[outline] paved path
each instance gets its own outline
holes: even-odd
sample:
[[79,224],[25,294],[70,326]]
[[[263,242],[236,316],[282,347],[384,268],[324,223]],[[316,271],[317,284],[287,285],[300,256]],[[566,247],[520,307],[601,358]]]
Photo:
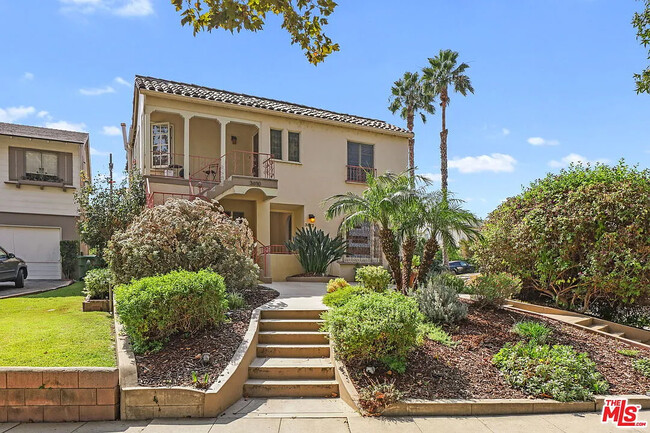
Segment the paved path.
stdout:
[[281,309],[327,309],[322,302],[322,296],[326,294],[326,283],[311,283],[289,282],[275,282],[262,285],[276,290],[280,293],[279,297],[270,302],[266,308]]
[[[355,415],[344,417],[325,417],[317,418],[265,416],[254,417],[250,416],[238,417],[225,416],[211,419],[161,419],[150,421],[128,422],[104,422],[45,424],[0,424],[0,433],[177,433],[183,432],[194,433],[361,433],[426,433],[431,432],[456,433],[563,433],[648,432],[649,428],[634,428],[618,429],[611,424],[601,425],[599,413],[589,413],[587,414],[566,414],[476,417],[431,417],[399,418],[366,418]],[[650,411],[643,411],[640,415],[641,420],[650,420]]]
[[25,282],[25,288],[16,289],[13,282],[0,282],[0,299],[32,294],[56,289],[70,284],[70,280],[37,280],[27,279]]

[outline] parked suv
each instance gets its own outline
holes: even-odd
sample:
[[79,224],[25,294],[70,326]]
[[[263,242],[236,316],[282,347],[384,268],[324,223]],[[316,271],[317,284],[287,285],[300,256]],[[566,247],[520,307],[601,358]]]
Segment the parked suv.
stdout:
[[20,288],[24,287],[24,281],[27,277],[28,273],[26,264],[23,260],[8,252],[1,247],[0,248],[0,282],[13,281],[16,288]]
[[450,261],[449,264],[449,269],[456,274],[460,274],[469,273],[475,272],[475,267],[467,262],[465,261],[460,260],[458,261]]

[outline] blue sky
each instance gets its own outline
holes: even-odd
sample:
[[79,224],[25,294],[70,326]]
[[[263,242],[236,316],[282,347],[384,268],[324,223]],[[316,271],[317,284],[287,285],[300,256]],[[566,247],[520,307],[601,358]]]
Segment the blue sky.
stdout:
[[[635,0],[432,0],[401,2],[377,0],[340,1],[327,32],[342,48],[317,67],[308,64],[298,46],[291,46],[277,19],[270,19],[266,30],[257,34],[216,32],[193,37],[190,28],[180,26],[178,15],[168,0],[0,0],[0,39],[3,47],[0,59],[0,121],[81,129],[90,132],[95,173],[106,170],[109,151],[114,153],[117,167],[123,167],[124,159],[119,123],[130,122],[134,74],[144,74],[285,100],[382,119],[401,125],[405,123],[386,109],[390,87],[406,70],[417,71],[442,48],[459,51],[461,60],[467,62],[476,93],[465,98],[454,95],[448,113],[450,172],[450,189],[467,201],[467,207],[482,217],[530,182],[575,160],[616,162],[621,157],[644,168],[650,165],[650,95],[635,95],[632,74],[641,70],[647,62],[630,23],[633,12],[642,6]],[[436,114],[424,125],[416,123],[416,163],[421,173],[439,173],[439,143],[440,115]]]

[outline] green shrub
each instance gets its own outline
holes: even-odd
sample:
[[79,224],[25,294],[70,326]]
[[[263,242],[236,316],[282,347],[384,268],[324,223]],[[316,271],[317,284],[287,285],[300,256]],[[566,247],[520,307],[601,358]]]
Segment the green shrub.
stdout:
[[449,347],[454,347],[459,343],[452,339],[450,335],[439,326],[432,323],[422,323],[418,328],[418,340],[421,341],[426,337],[430,340],[434,341]]
[[135,351],[159,350],[169,336],[181,332],[193,332],[208,326],[223,323],[228,306],[224,281],[221,276],[210,270],[202,270],[197,272],[181,271],[174,271],[164,275],[139,279],[125,285],[118,286],[115,290],[116,310],[127,334],[131,339]]
[[511,386],[522,389],[527,393],[535,396],[550,397],[559,401],[586,401],[592,399],[594,393],[601,394],[605,393],[609,387],[607,383],[596,369],[595,363],[588,357],[587,353],[578,353],[570,346],[554,345],[539,345],[532,341],[530,342],[519,342],[515,344],[507,343],[493,358],[493,362]]
[[364,288],[357,286],[349,286],[348,286],[326,294],[323,298],[323,303],[327,306],[332,308],[339,307],[350,301],[353,297],[361,295],[368,292]]
[[77,272],[78,270],[78,258],[80,251],[80,243],[76,240],[62,240],[60,243],[60,251],[62,271],[65,277],[70,279],[74,279],[78,278]]
[[290,251],[297,252],[299,261],[306,273],[318,275],[325,275],[330,264],[342,258],[347,250],[347,241],[343,239],[340,235],[333,238],[322,230],[310,225],[299,229],[290,241],[286,242],[286,246]]
[[258,269],[252,259],[255,243],[252,232],[248,226],[246,220],[232,220],[216,202],[209,203],[202,200],[191,201],[179,199],[170,199],[162,205],[147,209],[133,220],[126,230],[114,234],[107,253],[111,268],[119,283],[128,283],[133,279],[164,274],[179,269],[191,271],[210,269],[223,276],[226,286],[230,291],[257,287]]
[[634,357],[634,358],[638,356],[640,352],[639,350],[631,349],[619,349],[615,351],[622,355],[630,357]]
[[415,300],[395,292],[380,294],[371,292],[363,296],[355,296],[342,306],[330,310],[324,314],[325,324],[323,328],[329,330],[334,341],[337,354],[344,359],[353,359],[361,361],[389,361],[394,368],[395,363],[406,359],[407,354],[417,343],[418,327],[422,320],[422,316],[419,312]]
[[454,323],[463,319],[467,316],[467,306],[459,300],[458,295],[457,288],[464,285],[463,281],[458,277],[448,274],[441,274],[433,277],[428,280],[426,286],[422,287],[416,291],[414,297],[418,303],[421,312],[431,321],[435,323]]
[[95,268],[97,269],[92,269],[87,272],[84,278],[85,285],[83,290],[85,295],[92,299],[109,299],[109,290],[114,284],[114,278],[112,272],[107,268]]
[[227,293],[226,297],[228,305],[228,309],[232,310],[235,309],[241,309],[246,307],[247,303],[243,296],[239,293],[235,292]]
[[513,325],[512,332],[520,336],[529,341],[541,344],[545,343],[552,330],[542,323],[533,321],[522,321]]
[[386,269],[381,266],[364,266],[357,269],[355,277],[356,281],[360,282],[365,288],[378,292],[382,292],[387,290],[389,285],[391,282],[391,275]]
[[343,278],[338,278],[334,279],[330,279],[330,280],[327,285],[327,293],[331,293],[343,288],[350,286],[350,284]]
[[521,290],[522,285],[521,280],[517,277],[504,272],[492,274],[482,274],[471,277],[468,284],[473,294],[474,298],[479,306],[499,306],[504,304],[505,300],[517,295]]
[[578,164],[534,182],[519,195],[508,199],[489,215],[481,230],[484,240],[476,246],[476,255],[482,271],[490,273],[505,271],[518,276],[524,281],[526,288],[537,290],[562,305],[574,304],[573,308],[589,308],[589,300],[604,297],[630,303],[650,294],[650,170],[631,167],[622,162],[614,166]]
[[639,358],[634,361],[633,364],[634,369],[635,369],[642,373],[645,377],[650,377],[650,359],[646,358]]

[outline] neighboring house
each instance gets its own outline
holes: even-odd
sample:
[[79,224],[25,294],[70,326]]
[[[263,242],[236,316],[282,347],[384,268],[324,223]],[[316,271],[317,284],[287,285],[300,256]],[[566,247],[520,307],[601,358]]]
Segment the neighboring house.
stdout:
[[[265,276],[278,280],[302,272],[295,256],[287,253],[284,243],[311,219],[316,226],[335,236],[341,220],[325,221],[323,199],[350,191],[360,194],[365,188],[365,173],[403,172],[407,167],[409,131],[382,121],[269,99],[143,76],[136,76],[132,124],[127,151],[129,163],[143,174],[147,183],[149,206],[160,204],[170,197],[205,198],[217,200],[231,216],[246,218],[260,246],[258,258]],[[381,264],[382,258],[376,232],[366,225],[346,233],[350,244],[347,257],[331,267],[331,273],[352,278],[355,264]]]
[[89,135],[84,133],[5,123],[0,123],[0,246],[26,261],[30,279],[62,279],[60,256],[60,240],[78,240],[76,222],[78,210],[74,200],[74,193],[80,186],[80,170],[90,174]]

